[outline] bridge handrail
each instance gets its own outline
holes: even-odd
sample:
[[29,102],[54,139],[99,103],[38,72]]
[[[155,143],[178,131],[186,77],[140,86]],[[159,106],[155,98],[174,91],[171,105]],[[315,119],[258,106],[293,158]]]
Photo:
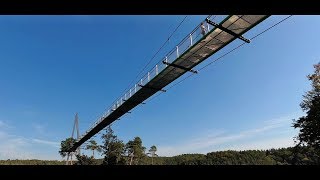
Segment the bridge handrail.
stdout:
[[[94,128],[96,124],[100,123],[103,119],[111,114],[112,113],[110,112],[115,110],[123,104],[124,100],[126,100],[133,96],[136,92],[142,88],[139,85],[145,85],[167,67],[167,65],[163,64],[162,61],[167,61],[165,62],[171,63],[176,60],[176,59],[193,45],[197,43],[198,41],[202,39],[202,37],[212,30],[214,27],[206,22],[204,19],[203,21],[199,23],[195,29],[178,43],[178,45],[174,48],[154,66],[132,87],[125,93],[116,100],[113,103],[90,127],[88,131],[81,136],[82,137],[84,136]],[[219,15],[211,16],[211,15],[207,17],[213,21],[214,21],[219,24],[220,23],[229,15]],[[201,26],[201,23],[203,23],[205,27],[205,31],[203,35],[202,33]]]

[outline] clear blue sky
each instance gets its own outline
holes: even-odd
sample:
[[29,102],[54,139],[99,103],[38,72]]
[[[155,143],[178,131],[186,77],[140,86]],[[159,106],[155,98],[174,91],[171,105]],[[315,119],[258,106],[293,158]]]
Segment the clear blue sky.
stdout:
[[[16,158],[61,159],[58,153],[60,141],[71,135],[75,112],[79,112],[80,131],[84,132],[123,91],[164,42],[185,16],[179,16],[0,16],[0,159]],[[292,146],[294,137],[298,132],[291,127],[292,119],[304,115],[299,106],[303,93],[311,88],[306,75],[313,72],[313,64],[320,61],[319,49],[320,45],[320,37],[318,33],[320,26],[320,16],[294,16],[260,36],[241,48],[165,93],[138,107],[113,124],[113,128],[120,139],[126,142],[136,136],[140,136],[148,150],[152,144],[158,146],[158,155],[169,156],[185,153],[204,153],[221,150],[265,149]],[[164,50],[159,53],[153,64],[161,58],[207,16],[188,16]],[[245,35],[248,39],[287,16],[272,16]],[[241,43],[238,39],[194,69],[199,68]],[[100,142],[99,136],[95,139]]]

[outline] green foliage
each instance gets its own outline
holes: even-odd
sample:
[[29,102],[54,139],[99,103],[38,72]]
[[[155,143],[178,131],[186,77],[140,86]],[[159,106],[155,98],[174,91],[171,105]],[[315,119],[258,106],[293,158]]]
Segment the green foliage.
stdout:
[[95,150],[99,152],[103,151],[102,150],[101,146],[100,146],[95,142],[97,141],[91,140],[90,140],[88,145],[87,143],[86,149],[88,150],[92,150],[92,158],[94,158],[94,152]]
[[[153,165],[320,165],[320,151],[313,147],[307,146],[297,146],[295,147],[284,148],[278,149],[272,149],[264,151],[262,150],[233,151],[225,151],[211,152],[207,154],[186,154],[170,157],[153,157]],[[65,161],[53,161],[31,160],[0,160],[0,165],[66,165]],[[98,165],[102,164],[104,159],[93,159],[92,157],[84,156],[77,156],[77,160],[74,164],[81,165]],[[152,165],[152,158],[146,156],[143,158],[141,158],[138,164],[141,165]],[[116,164],[125,164],[125,161],[129,162],[130,158],[123,155],[122,156],[120,161],[114,161],[109,165]],[[114,155],[109,157],[115,157]]]
[[[172,165],[199,165],[206,164],[206,158],[204,154],[183,154],[181,155],[175,156],[171,158],[169,158],[165,160],[165,164]],[[155,160],[157,159],[156,157]]]
[[153,166],[153,157],[158,156],[156,153],[157,149],[155,145],[154,145],[150,147],[148,155],[149,153],[151,156],[152,162],[151,163]]
[[53,160],[52,161],[46,160],[38,160],[34,159],[30,160],[21,160],[15,159],[17,160],[13,160],[7,159],[9,160],[0,160],[0,165],[64,165],[66,164],[65,161],[61,161]]
[[114,135],[114,131],[112,130],[111,126],[108,126],[106,130],[106,133],[102,135],[103,143],[104,143],[102,147],[103,148],[103,152],[105,156],[103,162],[104,165],[118,165],[125,164],[124,153],[124,143],[120,140],[118,139],[116,135]]
[[315,65],[314,66],[315,70],[313,74],[307,76],[308,78],[312,83],[312,89],[309,91],[303,96],[304,98],[301,104],[300,103],[301,108],[305,111],[307,115],[299,118],[298,120],[294,120],[293,127],[295,128],[299,128],[299,135],[295,138],[298,142],[298,144],[307,145],[311,146],[317,149],[320,149],[320,65],[319,63]]
[[259,150],[235,151],[227,151],[211,152],[206,155],[202,154],[185,154],[172,157],[158,157],[154,158],[155,164],[172,165],[315,165],[320,164],[320,151],[319,151],[312,147],[302,146],[297,146],[295,147],[284,148],[278,149],[273,149],[265,151]]
[[146,158],[145,150],[146,148],[142,145],[142,141],[140,137],[135,137],[134,140],[129,140],[125,147],[126,152],[129,158],[129,160],[128,164],[131,165],[133,164],[138,165],[139,163],[142,164],[144,159]]
[[97,165],[97,163],[94,159],[92,155],[92,157],[89,157],[85,155],[76,155],[77,160],[75,164],[76,165]]
[[67,138],[66,140],[62,141],[61,140],[61,145],[60,149],[59,154],[63,157],[67,156],[70,152],[68,152],[69,150],[76,141],[74,138]]
[[156,153],[157,149],[155,145],[154,145],[150,147],[149,152],[151,156],[152,157],[157,156]]
[[207,157],[207,163],[210,165],[271,165],[276,163],[271,159],[272,158],[266,156],[266,152],[264,151],[253,150],[245,151],[232,151],[228,150],[230,151],[223,151],[208,153],[206,157]]

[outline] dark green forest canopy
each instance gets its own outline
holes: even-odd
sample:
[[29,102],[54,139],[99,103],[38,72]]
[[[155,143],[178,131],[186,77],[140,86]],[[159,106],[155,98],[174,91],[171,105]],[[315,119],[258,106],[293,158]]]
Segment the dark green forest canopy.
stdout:
[[[297,147],[293,147],[277,149],[263,150],[232,151],[223,151],[213,152],[206,154],[186,154],[170,157],[153,157],[153,164],[158,165],[311,165],[320,163],[320,152],[312,147],[302,146]],[[64,165],[66,161],[53,161],[31,160],[0,160],[0,165]],[[151,165],[151,157],[146,156],[140,160],[138,164],[141,165]],[[103,163],[103,159],[95,159],[94,162],[80,161],[89,164],[98,165]]]

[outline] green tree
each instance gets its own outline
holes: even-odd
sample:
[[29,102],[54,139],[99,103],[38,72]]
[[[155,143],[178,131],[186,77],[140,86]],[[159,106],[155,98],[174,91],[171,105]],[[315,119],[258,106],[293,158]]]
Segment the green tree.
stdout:
[[153,157],[157,156],[156,152],[157,150],[156,146],[154,145],[152,146],[151,146],[149,150],[149,154],[151,155],[152,163],[153,166]]
[[123,157],[124,155],[124,143],[120,140],[118,139],[116,135],[114,135],[114,131],[112,130],[111,126],[108,126],[106,130],[106,133],[102,135],[103,143],[104,143],[102,147],[103,148],[103,152],[105,156],[103,162],[104,165],[114,165],[125,164],[125,161]]
[[314,69],[314,73],[307,76],[308,78],[312,83],[312,89],[306,93],[303,97],[303,101],[300,105],[302,109],[302,110],[306,112],[306,116],[301,117],[297,120],[294,120],[293,127],[295,128],[299,128],[299,134],[295,138],[298,143],[298,147],[300,145],[308,145],[313,147],[317,149],[320,149],[320,65],[319,63],[315,65],[314,64],[315,71]]
[[99,152],[103,151],[102,150],[102,148],[97,144],[95,140],[90,140],[88,145],[87,143],[86,149],[88,150],[92,150],[92,156],[94,159],[94,152],[95,150]]
[[61,140],[61,145],[59,153],[63,158],[66,156],[70,157],[68,156],[70,156],[71,160],[71,165],[72,163],[72,152],[70,152],[70,149],[72,146],[76,141],[74,138],[67,138],[66,140],[62,141]]
[[145,149],[147,149],[142,145],[142,141],[140,137],[135,137],[134,140],[129,140],[125,147],[127,154],[129,158],[129,165],[136,164],[136,165],[139,164],[140,161],[146,157],[145,153]]
[[96,165],[96,161],[95,163],[93,156],[91,157],[89,157],[85,155],[76,155],[77,160],[76,165]]
[[68,155],[70,155],[71,151],[70,153],[69,150],[76,141],[74,138],[67,138],[66,140],[62,141],[61,140],[61,145],[59,153],[63,158]]

